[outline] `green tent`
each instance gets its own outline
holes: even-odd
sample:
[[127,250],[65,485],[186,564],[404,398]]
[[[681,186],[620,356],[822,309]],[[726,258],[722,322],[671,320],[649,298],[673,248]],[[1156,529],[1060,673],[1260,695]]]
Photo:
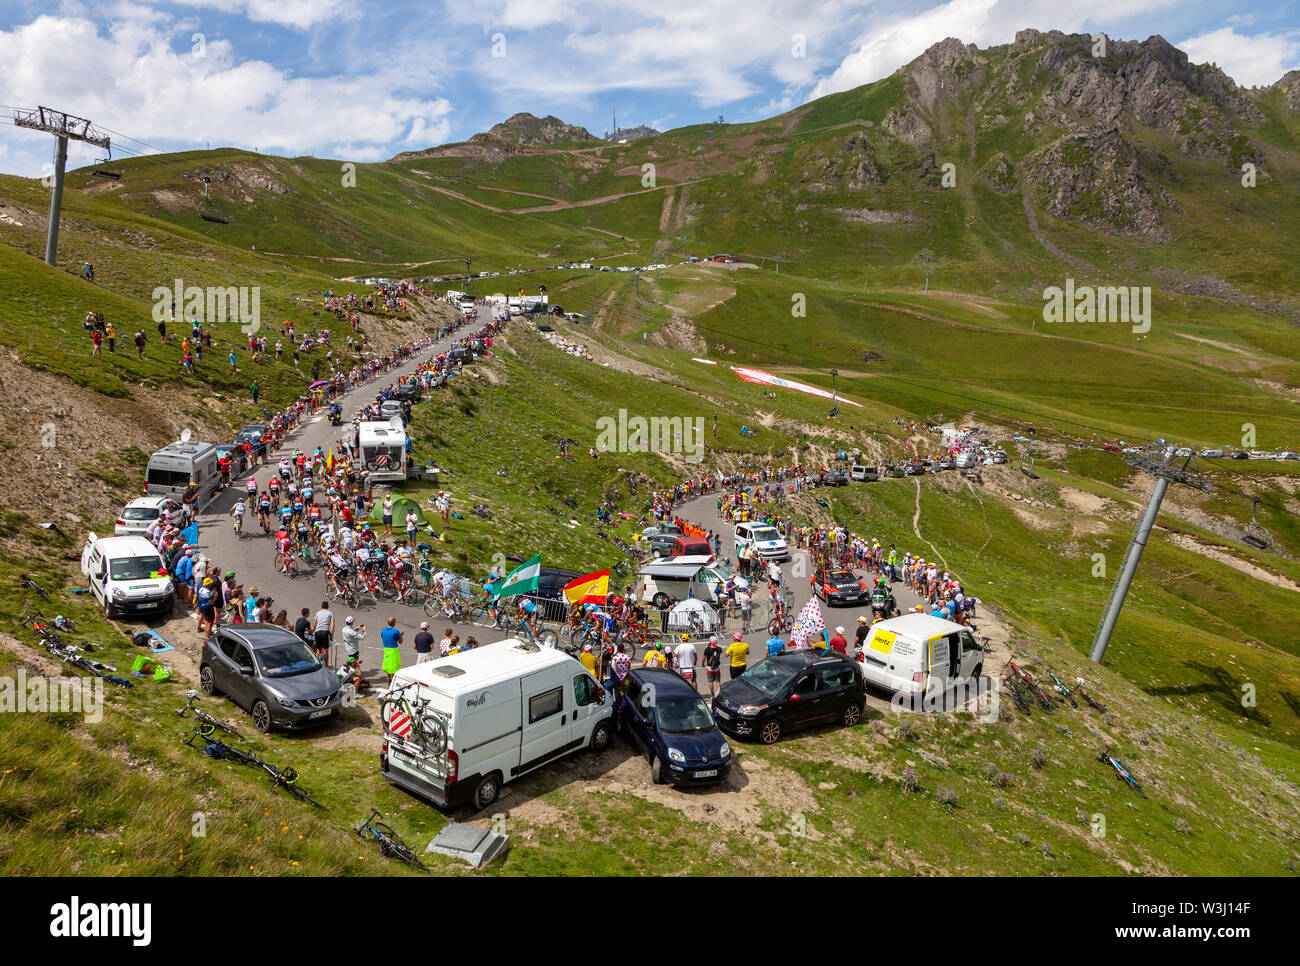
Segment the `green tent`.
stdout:
[[[406,497],[398,497],[393,500],[392,512],[393,524],[394,529],[405,529],[405,519],[408,512],[414,511],[421,526],[427,523],[424,512],[418,503]],[[377,500],[369,515],[370,521],[374,524],[381,524],[384,512],[382,500]]]

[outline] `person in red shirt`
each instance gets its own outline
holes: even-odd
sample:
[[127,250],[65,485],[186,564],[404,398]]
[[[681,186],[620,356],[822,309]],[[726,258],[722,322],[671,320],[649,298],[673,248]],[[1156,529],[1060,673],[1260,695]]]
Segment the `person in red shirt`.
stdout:
[[830,638],[830,645],[831,649],[845,655],[847,654],[847,640],[845,636],[845,631],[843,627],[835,627],[835,635]]

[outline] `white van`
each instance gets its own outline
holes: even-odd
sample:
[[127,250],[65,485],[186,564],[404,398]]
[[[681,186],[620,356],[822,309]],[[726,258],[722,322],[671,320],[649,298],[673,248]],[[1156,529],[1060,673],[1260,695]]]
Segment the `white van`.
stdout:
[[734,537],[737,555],[744,546],[750,546],[762,560],[790,560],[790,554],[786,540],[777,529],[769,524],[758,522],[742,522],[735,525]]
[[968,468],[978,465],[979,459],[975,453],[967,451],[963,451],[956,456],[955,461],[955,466],[959,469]]
[[878,468],[874,465],[852,464],[850,472],[850,478],[855,481],[879,481],[879,476]]
[[116,536],[100,538],[91,532],[81,554],[81,570],[87,578],[90,591],[103,605],[105,617],[110,619],[117,612],[124,614],[136,614],[150,611],[166,615],[171,613],[174,600],[174,586],[157,550],[146,538],[139,536]]
[[[189,502],[197,509],[203,507],[220,486],[219,454],[214,444],[192,441],[178,441],[170,444],[153,454],[148,461],[146,473],[146,491],[148,495],[162,495]],[[186,499],[189,493],[193,493],[192,499]]]
[[922,614],[908,614],[874,624],[859,656],[866,682],[909,700],[918,711],[926,699],[940,695],[958,682],[976,680],[983,671],[984,651],[967,627],[944,619]]
[[[716,591],[719,581],[725,582],[733,574],[719,562],[697,556],[672,558],[649,564],[638,571],[634,586],[634,595],[639,602],[659,608],[665,601],[671,604],[693,597],[714,604],[718,603]],[[748,581],[737,576],[735,585],[748,587]]]
[[559,650],[511,639],[399,670],[381,701],[384,736],[379,765],[387,780],[446,809],[471,801],[479,810],[487,807],[498,797],[502,785],[578,749],[605,750],[612,738],[613,701],[578,660]]

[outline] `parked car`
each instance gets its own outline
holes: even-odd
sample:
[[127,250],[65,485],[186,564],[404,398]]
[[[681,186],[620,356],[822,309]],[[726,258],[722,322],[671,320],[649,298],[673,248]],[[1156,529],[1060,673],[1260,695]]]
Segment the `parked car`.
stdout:
[[558,600],[563,598],[562,588],[580,575],[576,572],[551,568],[541,568],[538,581],[537,596],[546,599]]
[[1008,455],[1004,450],[1000,449],[993,451],[992,456],[993,462],[996,464],[1006,464],[1008,461]]
[[264,734],[275,727],[294,729],[321,724],[341,714],[342,685],[338,675],[319,660],[313,652],[297,635],[278,625],[258,623],[246,623],[219,627],[201,649],[199,674],[200,688],[208,695],[223,694],[251,713],[253,726]]
[[246,442],[250,442],[254,443],[269,431],[269,427],[267,424],[255,423],[246,425],[240,430],[235,439],[236,445],[240,445]]
[[166,496],[147,496],[134,499],[126,505],[115,521],[114,536],[143,535],[164,510],[168,512],[170,521],[180,528],[186,527],[191,520],[192,512],[191,507]]
[[215,444],[219,462],[224,457],[228,459],[230,468],[230,479],[233,480],[242,475],[248,467],[242,446],[235,444]]
[[649,526],[641,531],[642,540],[665,534],[680,535],[681,531],[677,524],[670,522],[666,522],[661,524]]
[[664,533],[652,538],[650,546],[651,556],[657,559],[684,556],[711,556],[713,551],[707,540],[701,537],[687,536],[680,534]]
[[956,462],[954,457],[950,456],[944,456],[935,464],[936,470],[952,470],[956,468]]
[[717,783],[726,779],[731,766],[731,749],[707,705],[692,685],[670,670],[654,668],[633,668],[616,700],[616,718],[621,734],[649,762],[651,779],[655,784],[694,785]]
[[1232,458],[1238,460],[1247,460],[1251,457],[1249,455],[1246,451],[1238,451],[1232,454]]
[[857,481],[879,481],[879,472],[877,467],[874,465],[855,464],[851,467],[850,474],[851,479]]
[[911,461],[903,465],[903,473],[907,476],[915,476],[924,475],[926,471],[925,464],[919,461]]
[[738,677],[725,683],[713,700],[713,710],[719,727],[725,732],[744,739],[755,738],[765,744],[774,744],[787,732],[838,722],[848,728],[860,720],[865,698],[862,671],[855,662],[834,651],[822,655],[809,649],[774,655],[755,664]]
[[819,483],[823,486],[832,486],[837,487],[849,485],[850,480],[847,474],[843,470],[823,471],[819,477]]
[[829,605],[859,603],[869,598],[869,588],[852,570],[842,569],[830,570],[820,566],[815,568],[811,578],[813,594],[821,599]]

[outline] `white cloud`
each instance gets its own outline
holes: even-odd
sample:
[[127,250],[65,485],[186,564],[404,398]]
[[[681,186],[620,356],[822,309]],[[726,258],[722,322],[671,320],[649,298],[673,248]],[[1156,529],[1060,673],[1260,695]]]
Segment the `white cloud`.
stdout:
[[816,83],[809,100],[879,80],[914,59],[932,45],[950,36],[981,47],[1012,42],[1017,31],[1027,27],[1068,32],[1093,31],[1102,25],[1150,11],[1175,5],[1179,0],[1097,0],[1088,4],[1066,0],[951,0],[913,16],[887,18],[873,23],[855,50],[845,58],[833,72]]
[[273,24],[303,30],[324,22],[354,14],[354,5],[344,0],[174,0],[178,3],[192,7],[212,9],[222,13],[240,15],[252,22]]
[[[294,154],[326,153],[340,143],[353,148],[352,160],[387,156],[387,148],[420,131],[433,144],[449,137],[451,105],[445,98],[423,94],[433,70],[396,58],[373,68],[330,77],[296,77],[262,60],[236,60],[228,40],[210,39],[201,58],[190,51],[188,26],[175,39],[151,20],[120,19],[101,30],[85,19],[44,16],[0,35],[0,88],[18,105],[42,104],[86,116],[105,129],[169,147],[236,146]],[[49,150],[29,133],[7,128],[3,134],[25,158],[24,173],[38,173],[40,157]],[[140,150],[140,145],[113,136],[127,150]],[[171,39],[177,40],[181,50],[172,49]]]
[[1232,27],[1226,27],[1183,40],[1177,46],[1186,52],[1193,63],[1214,63],[1241,86],[1265,86],[1273,83],[1290,70],[1300,66],[1300,31],[1277,34],[1266,33],[1249,36],[1237,33]]

